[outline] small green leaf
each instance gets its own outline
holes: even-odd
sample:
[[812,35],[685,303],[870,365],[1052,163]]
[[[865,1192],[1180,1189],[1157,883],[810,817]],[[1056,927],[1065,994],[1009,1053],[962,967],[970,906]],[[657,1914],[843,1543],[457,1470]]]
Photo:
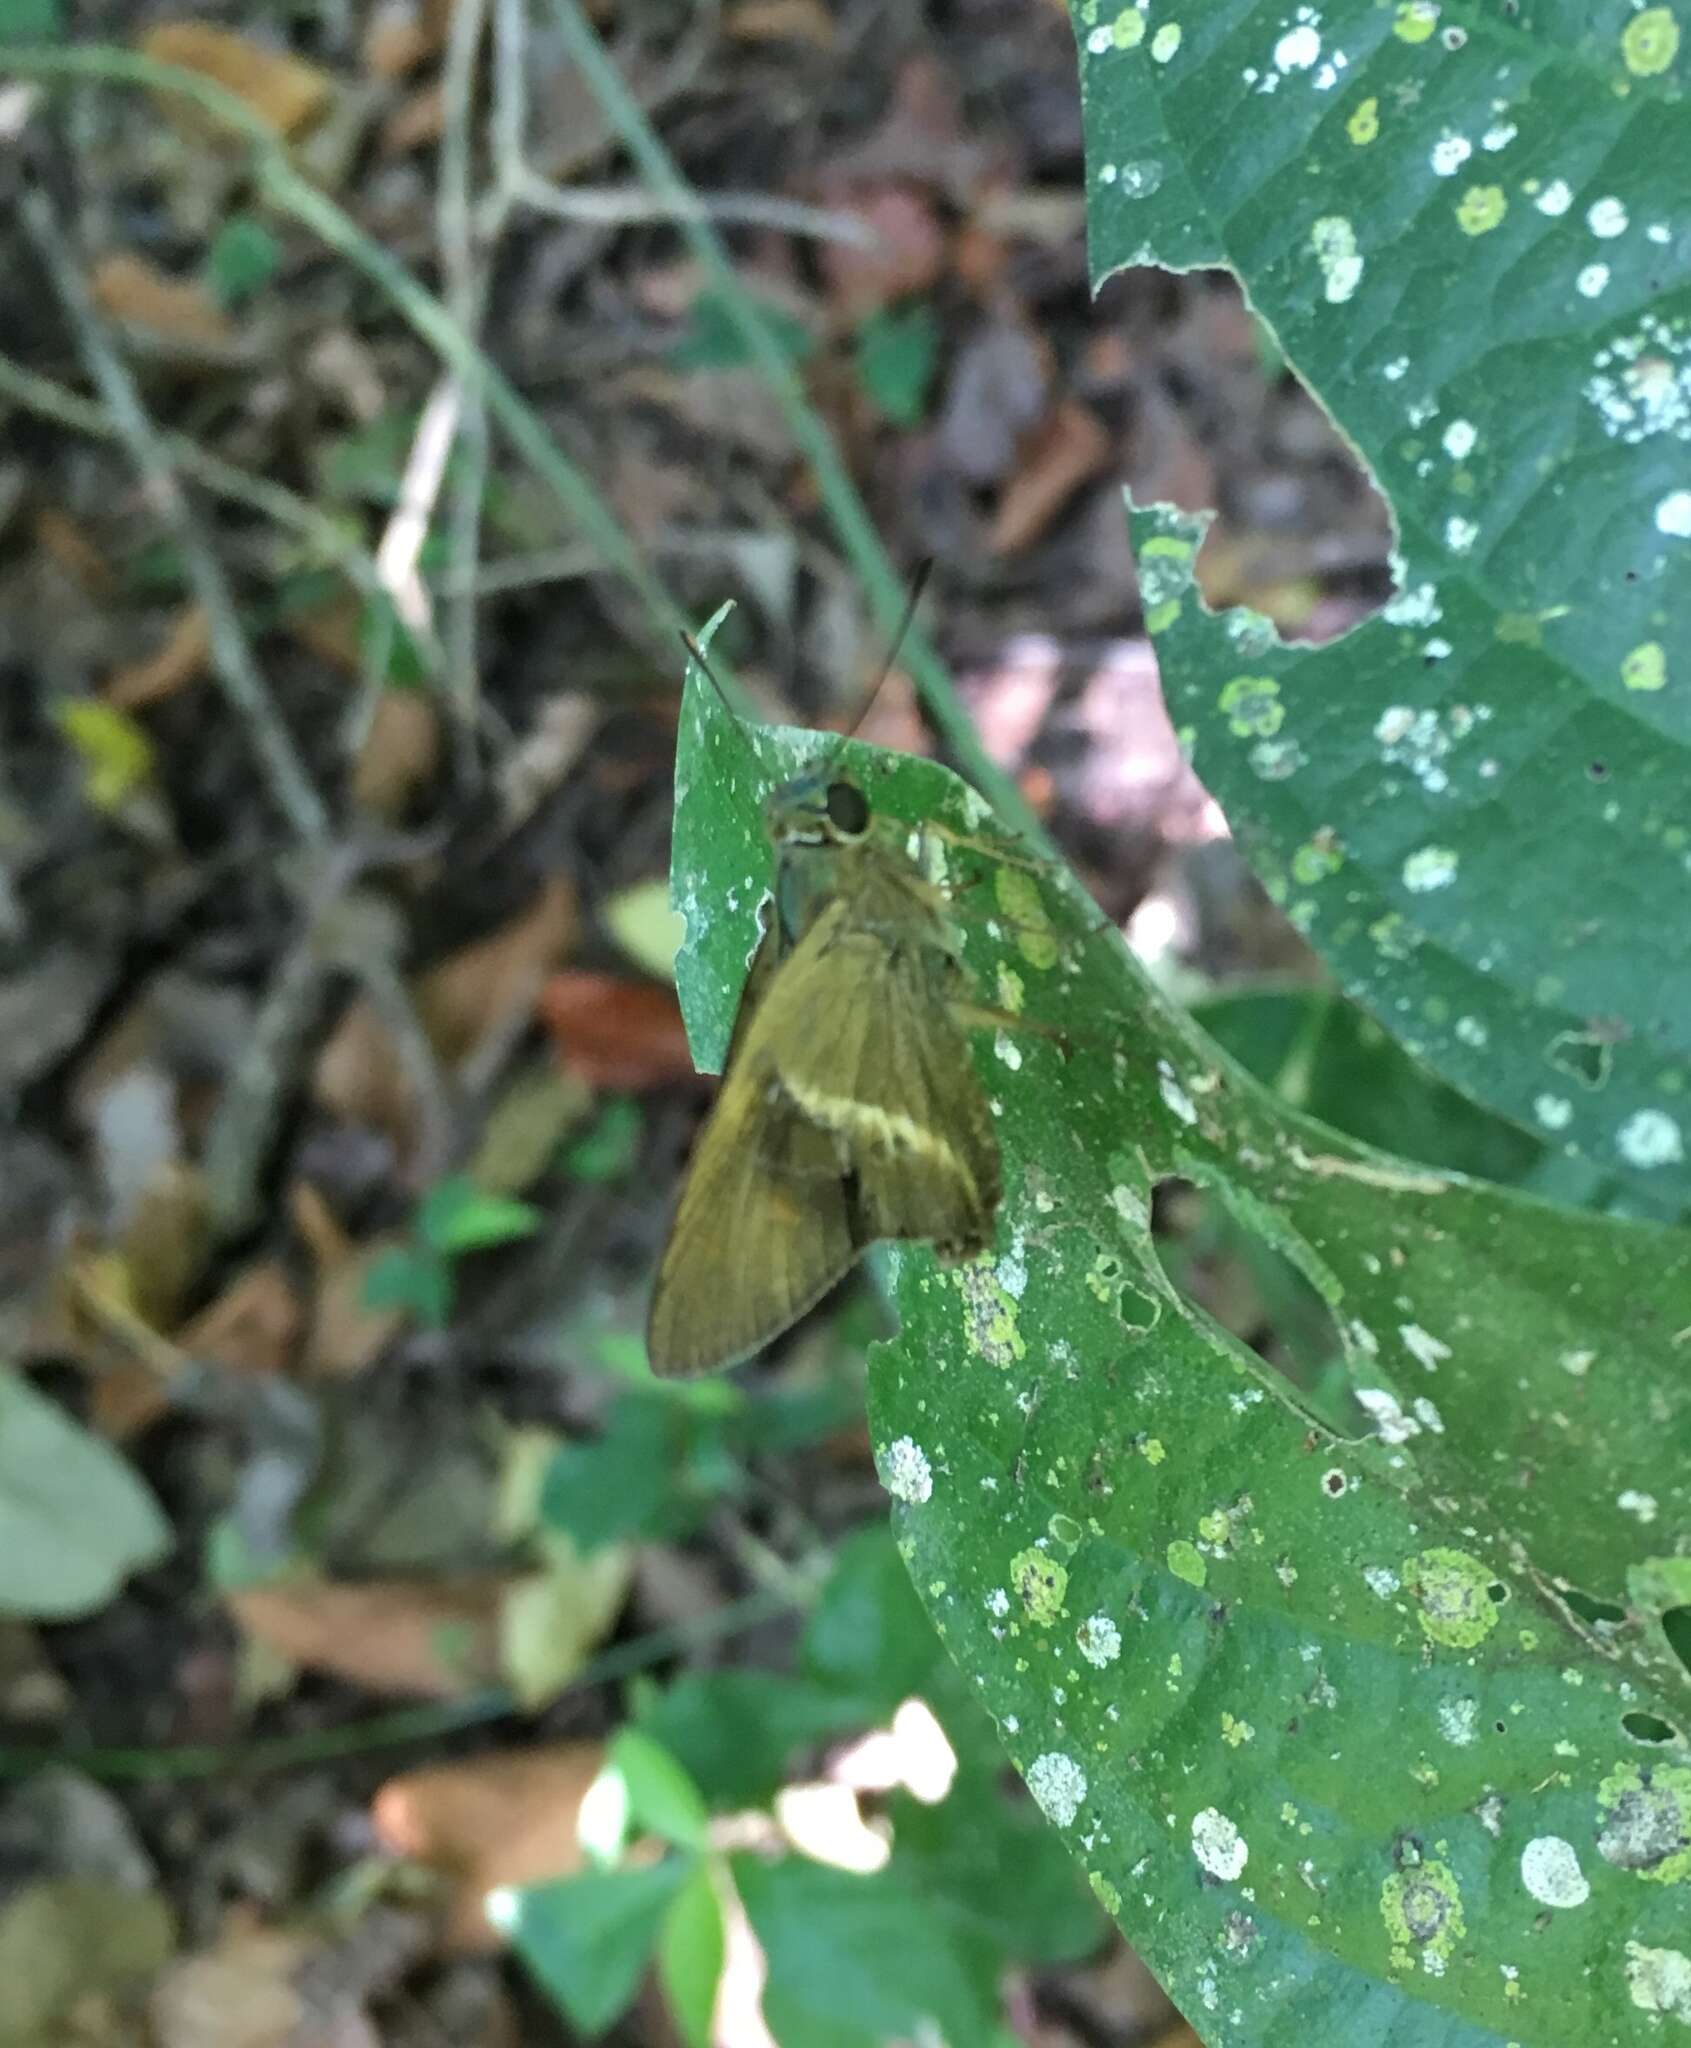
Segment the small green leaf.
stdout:
[[806,1627],[800,1656],[808,1675],[864,1702],[868,1712],[890,1711],[905,1699],[924,1690],[943,1655],[887,1527],[879,1526],[857,1531],[841,1547]]
[[535,1977],[577,2028],[594,2035],[609,2027],[632,2003],[658,1942],[669,1908],[695,1868],[692,1858],[675,1855],[652,1867],[592,1873],[518,1891],[493,1894],[489,1910]]
[[644,1116],[638,1102],[631,1097],[612,1096],[603,1103],[589,1128],[565,1147],[562,1154],[562,1169],[573,1179],[590,1184],[619,1180],[628,1172],[637,1157]]
[[869,316],[858,329],[855,349],[856,373],[865,392],[892,423],[907,427],[916,425],[923,417],[938,358],[939,324],[929,305],[920,302],[899,308],[881,308]]
[[428,1328],[444,1329],[450,1321],[455,1289],[451,1264],[425,1245],[392,1247],[373,1260],[365,1275],[360,1299],[367,1309],[401,1308],[413,1315]]
[[887,1874],[857,1875],[790,1856],[774,1864],[742,1855],[733,1859],[734,1880],[768,1965],[763,2012],[776,2039],[813,2048],[883,2048],[886,2041],[937,2038],[961,2044],[985,2039],[997,2015],[997,1960],[988,1946],[968,1939],[945,1915],[943,1903],[910,1889]]
[[610,1746],[609,1764],[622,1774],[626,1786],[631,1834],[646,1830],[681,1848],[703,1848],[710,1816],[704,1799],[688,1773],[667,1749],[636,1727],[624,1727]]
[[[689,313],[689,329],[670,352],[670,363],[678,370],[728,369],[742,366],[751,360],[747,346],[722,296],[709,291],[696,298]],[[774,302],[758,300],[760,314],[786,358],[794,364],[804,361],[815,349],[815,339],[805,324]]]
[[681,918],[671,905],[667,880],[652,878],[615,893],[605,904],[601,915],[607,931],[624,955],[654,979],[673,982],[674,958],[685,934]]
[[862,1706],[815,1682],[744,1669],[693,1675],[679,1680],[641,1710],[638,1726],[677,1758],[715,1810],[732,1810],[769,1801],[785,1781],[788,1762],[799,1749],[862,1725]]
[[280,265],[282,250],[277,238],[260,220],[249,214],[234,214],[220,226],[207,254],[207,275],[212,288],[223,305],[232,309],[267,285]]
[[566,1444],[550,1459],[541,1493],[541,1515],[544,1525],[568,1533],[586,1552],[620,1539],[657,1536],[665,1531],[674,1506],[672,1487],[678,1438],[686,1423],[673,1407],[659,1397],[633,1394],[615,1402],[598,1439]]
[[149,1490],[112,1447],[83,1429],[17,1372],[0,1367],[0,1612],[58,1621],[92,1612],[109,1600],[130,1574],[156,1564],[171,1549],[171,1530]]
[[392,688],[416,688],[427,682],[431,670],[420,643],[399,616],[388,593],[384,591],[368,595],[361,604],[357,625],[357,639],[361,657]]
[[484,1191],[466,1176],[452,1176],[429,1191],[419,1210],[418,1229],[424,1243],[446,1258],[532,1236],[543,1219],[540,1211],[524,1201]]
[[725,1936],[721,1908],[710,1864],[699,1861],[670,1905],[660,1940],[658,1965],[667,2003],[688,2048],[710,2048],[712,2019],[725,1957]]

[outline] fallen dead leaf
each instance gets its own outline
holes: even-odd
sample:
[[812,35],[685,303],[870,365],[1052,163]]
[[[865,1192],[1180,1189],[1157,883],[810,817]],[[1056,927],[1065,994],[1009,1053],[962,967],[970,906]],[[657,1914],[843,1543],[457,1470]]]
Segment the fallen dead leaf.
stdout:
[[208,618],[199,603],[189,603],[177,612],[162,642],[154,652],[113,669],[100,690],[105,702],[129,713],[163,700],[207,673],[210,659],[210,635]]
[[988,537],[989,552],[1000,555],[1016,553],[1039,538],[1079,487],[1108,467],[1114,450],[1109,432],[1095,413],[1075,399],[1063,400],[1031,436],[1020,454],[1018,466],[1001,495]]
[[538,1012],[553,1038],[565,1070],[594,1088],[635,1091],[663,1087],[694,1076],[694,1066],[674,989],[591,970],[573,970],[552,975],[540,993]]
[[171,1910],[160,1895],[87,1876],[62,1876],[11,1886],[0,1904],[0,1984],[4,1984],[3,2039],[22,2048],[84,2038],[69,2029],[82,2009],[128,2000],[144,1990],[173,1952],[175,1935]]
[[744,0],[728,12],[723,22],[723,33],[730,39],[742,42],[788,41],[806,43],[821,50],[833,49],[837,33],[835,19],[819,0]]
[[832,240],[821,245],[821,263],[833,312],[848,327],[898,300],[931,289],[946,271],[948,235],[928,197],[912,184],[892,181],[853,188],[825,186],[823,202],[859,215],[876,238],[874,246],[865,247]]
[[368,731],[353,768],[351,787],[354,799],[363,809],[392,822],[400,818],[420,789],[432,781],[439,768],[442,736],[440,713],[434,700],[422,690],[389,687],[380,693]]
[[464,949],[421,976],[417,990],[418,1011],[438,1054],[454,1063],[531,1005],[547,974],[558,966],[579,935],[579,920],[576,893],[565,876],[549,876],[531,907],[488,937]]
[[446,1945],[463,1953],[497,1948],[501,1939],[485,1918],[485,1894],[501,1886],[521,1886],[576,1874],[585,1862],[576,1831],[581,1801],[602,1767],[605,1746],[597,1742],[567,1742],[408,1771],[386,1781],[372,1803],[371,1818],[379,1839],[393,1853],[428,1866],[453,1880],[445,1933]]
[[547,1063],[537,1062],[525,1067],[504,1084],[486,1119],[478,1147],[466,1170],[470,1181],[487,1192],[515,1195],[525,1192],[553,1162],[563,1140],[583,1122],[592,1104],[591,1090],[579,1080],[556,1071]]
[[[156,24],[139,38],[139,50],[150,59],[193,71],[228,90],[283,138],[294,138],[313,124],[329,108],[337,90],[330,74],[296,56],[207,21],[188,20]],[[212,123],[178,93],[162,93],[159,102],[173,124],[198,136],[208,128],[221,140],[228,140],[228,130]]]
[[239,1626],[295,1665],[334,1674],[377,1693],[448,1698],[497,1681],[501,1674],[500,1619],[510,1580],[505,1574],[486,1573],[459,1577],[371,1579],[360,1583],[307,1579],[233,1589],[224,1596]]
[[430,84],[408,95],[381,125],[378,142],[378,153],[385,158],[397,157],[436,143],[445,129],[445,95],[442,85]]
[[152,337],[196,349],[227,350],[233,345],[237,330],[208,288],[197,280],[176,277],[131,251],[115,251],[96,262],[89,280],[91,293],[98,308],[118,324],[145,331]]
[[406,1328],[407,1312],[400,1306],[369,1307],[364,1299],[369,1273],[377,1263],[409,1242],[402,1233],[388,1233],[350,1251],[340,1261],[320,1267],[302,1368],[307,1377],[349,1376],[366,1370]]
[[304,1317],[302,1302],[286,1270],[278,1260],[257,1260],[239,1273],[219,1297],[175,1334],[177,1343],[187,1353],[210,1358],[231,1371],[259,1375],[283,1373],[287,1369],[298,1343]]
[[361,56],[366,72],[373,77],[390,80],[400,79],[443,50],[451,18],[452,0],[384,0],[372,10],[362,43]]

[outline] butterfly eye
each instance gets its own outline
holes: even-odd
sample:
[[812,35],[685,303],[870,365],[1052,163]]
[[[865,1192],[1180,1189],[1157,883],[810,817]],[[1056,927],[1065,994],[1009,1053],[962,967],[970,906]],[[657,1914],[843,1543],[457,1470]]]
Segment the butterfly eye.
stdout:
[[868,801],[862,792],[851,782],[841,780],[831,783],[826,794],[826,809],[829,823],[841,837],[851,839],[860,838],[867,832],[870,820]]

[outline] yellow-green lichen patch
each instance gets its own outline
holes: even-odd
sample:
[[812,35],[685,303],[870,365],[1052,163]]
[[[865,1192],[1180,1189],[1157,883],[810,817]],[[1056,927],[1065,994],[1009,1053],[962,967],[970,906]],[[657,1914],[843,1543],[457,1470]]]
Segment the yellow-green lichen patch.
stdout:
[[1169,630],[1179,619],[1182,608],[1178,600],[1170,599],[1147,610],[1145,614],[1145,625],[1147,633],[1154,638]]
[[994,890],[999,908],[1012,925],[1017,950],[1025,962],[1036,969],[1049,970],[1059,959],[1059,946],[1035,879],[1024,870],[1001,866],[995,871]]
[[1313,222],[1310,234],[1310,247],[1323,274],[1325,299],[1331,304],[1342,304],[1352,297],[1363,274],[1365,260],[1358,248],[1354,226],[1345,216],[1326,215]]
[[1137,47],[1144,37],[1146,24],[1145,14],[1138,6],[1121,9],[1111,26],[1111,41],[1117,50],[1129,50]]
[[1051,1627],[1061,1618],[1068,1582],[1067,1568],[1037,1547],[1030,1547],[1017,1554],[1011,1561],[1009,1571],[1011,1585],[1028,1621],[1038,1627]]
[[1393,32],[1403,42],[1413,45],[1424,43],[1432,36],[1439,17],[1439,8],[1435,0],[1402,0],[1394,15]]
[[1167,1567],[1174,1576],[1201,1589],[1207,1581],[1207,1563],[1196,1545],[1185,1539],[1177,1539],[1168,1545],[1166,1553]]
[[1336,837],[1329,828],[1324,828],[1309,841],[1294,851],[1291,861],[1292,878],[1302,886],[1312,886],[1338,871],[1344,865],[1344,855]]
[[1113,1918],[1119,1917],[1122,1905],[1121,1895],[1116,1887],[1099,1872],[1088,1872],[1089,1886],[1106,1912]]
[[1026,1356],[1026,1344],[1019,1331],[1016,1300],[1002,1284],[990,1258],[973,1261],[957,1269],[954,1278],[964,1300],[967,1338],[973,1350],[991,1364],[1006,1369]]
[[1680,1884],[1691,1881],[1691,1767],[1623,1764],[1601,1781],[1598,1788],[1598,1853],[1611,1865],[1658,1884]]
[[1442,1976],[1450,1957],[1465,1936],[1465,1919],[1459,1884],[1448,1864],[1430,1859],[1391,1874],[1381,1890],[1381,1912],[1389,1938],[1405,1966],[1415,1956],[1428,1974]]
[[1224,1711],[1221,1717],[1222,1740],[1229,1746],[1237,1748],[1254,1740],[1255,1730],[1250,1722],[1235,1717],[1229,1712]]
[[1467,188],[1456,210],[1457,223],[1464,234],[1478,236],[1497,228],[1505,216],[1508,202],[1502,188],[1496,185],[1474,186]]
[[1021,977],[1004,962],[999,962],[996,973],[996,991],[998,1004],[1001,1009],[1011,1015],[1021,1015],[1025,1000],[1025,985]]
[[1469,1649],[1479,1645],[1497,1624],[1497,1607],[1491,1596],[1492,1576],[1480,1560],[1454,1549],[1436,1546],[1406,1560],[1401,1576],[1405,1587],[1416,1601],[1421,1626],[1428,1639],[1448,1648]]
[[1665,651],[1659,642],[1645,642],[1633,648],[1621,661],[1620,672],[1624,686],[1631,691],[1654,692],[1664,688],[1667,677]]
[[1152,39],[1150,53],[1153,60],[1159,64],[1167,64],[1177,52],[1184,36],[1180,23],[1168,22],[1159,27]]
[[1680,30],[1672,10],[1665,5],[1645,9],[1628,22],[1621,36],[1622,57],[1629,72],[1636,76],[1656,76],[1667,70],[1676,57],[1680,39]]
[[1379,135],[1379,103],[1377,97],[1369,96],[1358,105],[1349,117],[1346,124],[1346,132],[1352,144],[1360,147],[1370,145]]
[[1285,708],[1280,698],[1278,681],[1274,677],[1241,675],[1229,680],[1219,692],[1218,707],[1227,718],[1230,732],[1239,738],[1268,738],[1278,732],[1284,720]]

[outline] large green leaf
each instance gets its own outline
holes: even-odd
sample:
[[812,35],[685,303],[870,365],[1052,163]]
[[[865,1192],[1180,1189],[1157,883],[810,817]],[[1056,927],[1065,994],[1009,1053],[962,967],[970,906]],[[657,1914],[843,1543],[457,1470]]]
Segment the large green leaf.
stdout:
[[111,1446],[83,1428],[21,1375],[0,1365],[0,1612],[58,1620],[88,1613],[108,1601],[131,1573],[158,1563],[170,1549],[171,1531],[150,1490]]
[[1688,55],[1675,9],[1616,0],[1500,0],[1479,4],[1217,0],[1181,11],[1077,0],[1093,280],[1129,263],[1230,266],[1293,364],[1370,467],[1397,515],[1399,596],[1379,615],[1332,646],[1285,648],[1261,617],[1206,614],[1190,589],[1190,546],[1201,530],[1147,514],[1133,521],[1144,598],[1171,711],[1252,860],[1349,990],[1456,1085],[1525,1126],[1624,1175],[1669,1215],[1691,1200],[1691,922],[1685,916],[1691,836],[1691,122],[1682,96]]
[[[998,1114],[1006,1182],[995,1254],[949,1272],[918,1248],[887,1258],[903,1330],[871,1363],[871,1431],[917,1589],[1038,1799],[1133,1938],[1212,2042],[1644,2042],[1691,1961],[1691,1681],[1660,1619],[1691,1590],[1691,1376],[1677,1336],[1691,1327],[1691,1246],[1676,1231],[1572,1213],[1370,1151],[1277,1104],[1158,998],[1063,877],[990,862],[953,842],[945,850],[970,965],[987,1000],[1062,1027],[1068,1039],[977,1033],[975,1055]],[[733,728],[694,674],[682,710],[674,882],[690,931],[680,979],[696,1049],[720,1058],[770,875],[757,812],[764,785],[828,744],[814,735]],[[1273,1374],[1173,1290],[1150,1240],[1151,1188],[1173,1174],[1203,1185],[1301,1270],[1329,1302],[1376,1436],[1333,1441]],[[978,798],[935,767],[853,746],[846,756],[882,817],[990,835]]]

